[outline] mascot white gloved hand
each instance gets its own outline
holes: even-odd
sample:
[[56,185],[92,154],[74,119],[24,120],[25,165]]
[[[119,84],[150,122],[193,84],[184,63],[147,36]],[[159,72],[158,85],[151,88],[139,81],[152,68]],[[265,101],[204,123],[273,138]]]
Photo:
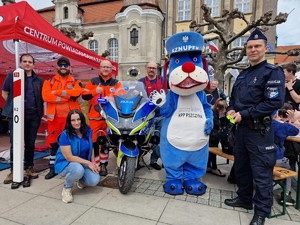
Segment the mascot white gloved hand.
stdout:
[[184,194],[184,189],[188,194],[197,195],[201,195],[205,193],[206,187],[199,179],[205,174],[208,160],[208,145],[209,135],[213,127],[213,114],[210,106],[207,102],[206,95],[204,90],[208,84],[209,79],[207,74],[203,68],[203,60],[201,54],[204,42],[203,37],[199,34],[195,32],[182,32],[174,35],[169,38],[166,43],[167,50],[170,56],[169,69],[169,82],[170,90],[165,98],[165,92],[153,92],[150,97],[152,102],[160,107],[160,112],[164,119],[161,131],[160,149],[162,161],[166,171],[166,182],[164,186],[164,191],[169,194],[174,195]]
[[155,90],[152,92],[151,92],[149,97],[151,102],[156,105],[160,107],[166,102],[166,94],[164,90],[162,89],[161,88],[160,93]]

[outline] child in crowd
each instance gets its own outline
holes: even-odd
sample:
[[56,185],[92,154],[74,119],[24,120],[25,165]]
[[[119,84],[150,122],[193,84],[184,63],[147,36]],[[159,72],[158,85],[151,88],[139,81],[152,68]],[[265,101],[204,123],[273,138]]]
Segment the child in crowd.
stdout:
[[[275,145],[277,149],[277,157],[276,166],[282,167],[285,168],[290,169],[289,160],[288,158],[284,157],[284,152],[285,150],[284,145],[285,139],[289,136],[294,136],[298,134],[299,133],[299,129],[293,125],[289,123],[285,122],[283,122],[278,111],[274,116],[272,121],[272,125],[274,130],[274,135]],[[292,199],[291,192],[291,177],[288,177],[286,183],[287,181],[287,187],[285,195],[286,194],[287,195],[286,200],[286,205],[294,205],[296,200]],[[283,201],[283,193],[281,193],[281,197],[280,202],[282,205]]]
[[[283,107],[278,110],[278,115],[281,121],[287,122],[290,123],[299,129],[300,129],[300,111],[296,110],[293,104],[289,103],[284,103]],[[297,154],[299,154],[300,152],[300,144],[296,142],[289,141],[285,141],[284,145],[285,149],[285,157],[289,158],[289,162],[291,169],[291,170],[296,171]]]
[[288,122],[293,124],[295,126],[300,129],[300,111],[295,110],[292,104],[288,103],[284,103],[283,107],[282,108],[278,110],[278,115],[282,121]]
[[[220,133],[221,127],[221,118],[225,118],[226,119],[225,115],[227,104],[222,98],[218,98],[212,107],[214,118],[213,123],[214,121],[214,126],[211,132],[209,140],[209,147],[218,147],[219,143],[221,139]],[[212,153],[209,153],[209,156],[207,168],[207,172],[216,175],[216,176],[225,177],[225,173],[224,175],[217,167],[216,159],[216,155]]]

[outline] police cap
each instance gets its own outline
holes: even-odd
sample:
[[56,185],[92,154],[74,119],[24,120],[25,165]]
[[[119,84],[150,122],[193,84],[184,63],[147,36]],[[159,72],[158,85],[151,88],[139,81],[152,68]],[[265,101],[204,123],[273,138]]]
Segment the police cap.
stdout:
[[261,39],[267,41],[267,40],[266,36],[262,33],[260,29],[256,28],[251,34],[249,38],[248,37],[247,42],[251,40],[257,40]]

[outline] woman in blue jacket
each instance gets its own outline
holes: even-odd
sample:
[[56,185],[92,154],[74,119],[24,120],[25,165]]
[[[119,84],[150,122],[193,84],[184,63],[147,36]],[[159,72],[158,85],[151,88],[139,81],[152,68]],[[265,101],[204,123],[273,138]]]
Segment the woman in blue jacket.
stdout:
[[59,148],[56,156],[55,165],[55,171],[56,173],[66,177],[62,194],[62,202],[69,203],[73,201],[72,190],[73,184],[77,181],[77,186],[80,190],[88,186],[95,186],[99,183],[100,179],[99,173],[100,169],[96,162],[93,161],[94,157],[93,153],[92,140],[92,130],[86,123],[85,117],[81,111],[76,109],[70,111],[67,116],[65,130],[63,131],[58,139]]

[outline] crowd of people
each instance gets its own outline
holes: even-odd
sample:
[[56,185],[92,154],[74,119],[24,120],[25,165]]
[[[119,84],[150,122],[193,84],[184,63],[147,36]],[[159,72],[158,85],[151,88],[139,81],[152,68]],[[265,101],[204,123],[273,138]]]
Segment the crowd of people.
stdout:
[[[295,75],[297,69],[296,65],[291,63],[281,67],[270,64],[266,61],[265,54],[268,49],[266,38],[260,30],[256,29],[246,41],[246,54],[251,65],[239,74],[234,84],[229,98],[219,89],[217,80],[211,81],[211,88],[206,90],[207,100],[212,106],[214,117],[214,126],[210,136],[209,147],[216,147],[221,144],[222,149],[234,155],[235,161],[228,182],[237,184],[237,197],[225,200],[225,205],[252,209],[254,203],[254,215],[250,225],[264,224],[265,219],[270,213],[273,201],[273,167],[277,165],[295,170],[297,157],[294,152],[300,149],[296,143],[285,140],[287,136],[294,136],[299,133],[300,119],[299,105],[300,101],[300,82]],[[49,172],[44,179],[50,179],[59,174],[66,177],[62,194],[62,200],[67,203],[72,201],[72,188],[75,182],[79,189],[99,184],[100,176],[108,175],[107,166],[109,155],[108,149],[99,146],[97,138],[106,134],[106,122],[99,112],[98,97],[113,97],[116,91],[122,87],[122,83],[113,77],[111,61],[105,60],[101,61],[99,74],[87,82],[84,88],[81,82],[72,77],[70,59],[61,56],[57,61],[57,73],[50,79],[45,81],[34,72],[34,58],[29,54],[25,54],[20,57],[20,66],[25,72],[25,158],[24,163],[25,175],[33,179],[37,178],[38,174],[33,170],[34,145],[43,112],[43,102],[47,103],[46,113],[48,125],[48,132],[47,141],[50,145],[51,153],[49,165]],[[13,160],[13,74],[9,73],[2,88],[2,95],[6,102],[2,115],[8,117],[10,134],[10,156]],[[168,90],[167,82],[158,75],[158,66],[156,62],[149,62],[146,66],[147,75],[139,80],[144,84],[149,97],[152,91]],[[227,176],[217,166],[215,154],[209,154],[207,172],[222,177]],[[150,158],[150,166],[159,171],[163,165],[159,165],[157,161],[160,156],[160,149],[159,144],[153,151]],[[228,143],[228,133],[233,131],[227,115],[231,116],[235,124],[235,144]],[[85,117],[81,111],[79,100],[80,96],[88,102],[87,123]],[[155,130],[160,130],[163,118],[157,109],[155,116]],[[5,185],[12,183],[12,189],[17,187],[13,181],[12,160],[11,161],[11,170],[4,181]],[[291,196],[289,179],[287,191],[287,203],[291,205],[295,203]],[[255,194],[253,194],[255,184]]]

